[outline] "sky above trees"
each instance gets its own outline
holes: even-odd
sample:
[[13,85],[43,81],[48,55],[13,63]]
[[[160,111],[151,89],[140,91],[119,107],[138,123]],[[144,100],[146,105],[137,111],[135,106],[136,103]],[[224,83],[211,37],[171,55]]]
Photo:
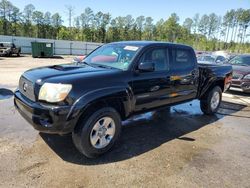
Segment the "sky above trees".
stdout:
[[214,13],[218,15],[224,15],[227,11],[231,9],[245,8],[250,8],[250,0],[188,0],[134,0],[71,0],[73,1],[63,0],[58,1],[56,0],[24,0],[12,0],[10,1],[22,10],[26,4],[32,4],[39,10],[43,12],[49,11],[49,12],[53,13],[57,12],[61,15],[65,25],[68,25],[67,16],[65,12],[65,5],[71,5],[74,9],[74,15],[78,15],[78,14],[83,12],[86,7],[90,7],[95,12],[101,11],[102,12],[109,12],[113,17],[131,15],[134,17],[137,17],[141,15],[153,17],[154,23],[162,18],[165,19],[169,17],[172,13],[176,13],[179,16],[181,24],[187,17],[192,17],[195,13],[199,13],[200,15]]
[[[195,12],[191,12],[188,17],[182,17],[182,22],[178,13],[173,12],[163,18],[155,20],[150,11],[148,14],[136,16],[129,14],[115,16],[110,12],[95,11],[92,7],[84,7],[81,12],[77,12],[75,6],[68,4],[59,9],[55,13],[48,10],[42,11],[42,5],[36,6],[32,4],[23,4],[19,7],[14,1],[0,0],[0,34],[9,35],[56,39],[73,40],[100,42],[104,43],[108,42],[126,40],[154,40],[183,43],[191,45],[197,49],[206,50],[212,50],[229,49],[232,51],[250,51],[249,47],[250,29],[250,9],[243,8],[229,9],[223,14],[218,14],[214,12],[210,13],[204,13],[200,14]],[[148,6],[143,3],[138,9],[138,11]],[[64,18],[61,13],[63,10]],[[52,6],[47,5],[48,8]]]

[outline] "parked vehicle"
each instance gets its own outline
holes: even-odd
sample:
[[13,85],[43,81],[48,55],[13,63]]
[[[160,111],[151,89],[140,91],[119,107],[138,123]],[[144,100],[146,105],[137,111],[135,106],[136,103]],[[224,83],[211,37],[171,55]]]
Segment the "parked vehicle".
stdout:
[[80,64],[57,65],[34,69],[25,72],[21,77],[19,83],[19,88],[15,92],[14,103],[21,115],[39,131],[49,133],[63,134],[72,133],[72,137],[75,145],[79,151],[88,157],[96,157],[106,152],[112,147],[119,137],[121,130],[121,121],[135,114],[142,113],[153,109],[185,102],[196,99],[200,99],[201,109],[205,114],[210,115],[216,113],[220,105],[223,91],[227,90],[230,85],[232,73],[232,67],[229,65],[215,65],[197,64],[195,53],[192,47],[179,44],[152,42],[118,42],[104,45],[100,47],[87,56]]
[[197,57],[198,64],[199,63],[205,63],[212,64],[210,63],[214,64],[217,64],[224,63],[228,60],[223,56],[219,55],[201,55]]
[[238,55],[229,61],[229,64],[231,64],[233,68],[233,75],[232,84],[230,88],[232,90],[242,91],[243,92],[250,93],[250,55]]
[[17,54],[15,55],[20,56],[21,51],[21,47],[16,47],[14,43],[8,42],[0,42],[0,56],[12,56],[13,54]]

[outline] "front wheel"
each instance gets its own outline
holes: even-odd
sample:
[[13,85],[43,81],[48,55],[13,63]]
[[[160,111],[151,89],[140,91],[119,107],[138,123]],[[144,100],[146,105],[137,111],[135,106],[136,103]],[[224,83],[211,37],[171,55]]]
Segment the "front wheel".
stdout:
[[222,98],[222,91],[220,87],[219,86],[215,86],[212,90],[209,91],[204,95],[200,101],[200,105],[201,109],[204,114],[211,115],[217,112],[219,108]]
[[119,137],[121,130],[121,121],[119,113],[114,109],[109,107],[105,107],[93,113],[87,117],[83,118],[78,124],[75,130],[72,135],[73,141],[77,149],[88,158],[94,158],[99,156],[110,150],[115,143]]

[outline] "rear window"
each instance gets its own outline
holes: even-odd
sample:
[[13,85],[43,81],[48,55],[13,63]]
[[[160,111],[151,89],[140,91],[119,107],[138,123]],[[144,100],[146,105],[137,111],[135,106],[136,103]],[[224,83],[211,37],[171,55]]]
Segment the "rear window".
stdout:
[[172,58],[173,60],[170,65],[172,70],[183,70],[192,69],[194,66],[194,59],[192,54],[190,50],[182,49],[173,49],[172,52]]

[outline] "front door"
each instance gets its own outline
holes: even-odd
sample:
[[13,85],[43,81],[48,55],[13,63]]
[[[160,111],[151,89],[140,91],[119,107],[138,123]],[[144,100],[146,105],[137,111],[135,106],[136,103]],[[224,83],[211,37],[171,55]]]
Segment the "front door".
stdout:
[[134,75],[132,86],[133,91],[135,96],[135,107],[136,111],[145,110],[156,107],[168,104],[169,102],[169,95],[171,92],[171,87],[169,69],[169,62],[168,49],[164,47],[157,47],[159,48],[154,48],[146,50],[139,60],[138,64],[144,62],[153,62],[155,65],[155,70],[152,72],[140,72],[136,75]]

